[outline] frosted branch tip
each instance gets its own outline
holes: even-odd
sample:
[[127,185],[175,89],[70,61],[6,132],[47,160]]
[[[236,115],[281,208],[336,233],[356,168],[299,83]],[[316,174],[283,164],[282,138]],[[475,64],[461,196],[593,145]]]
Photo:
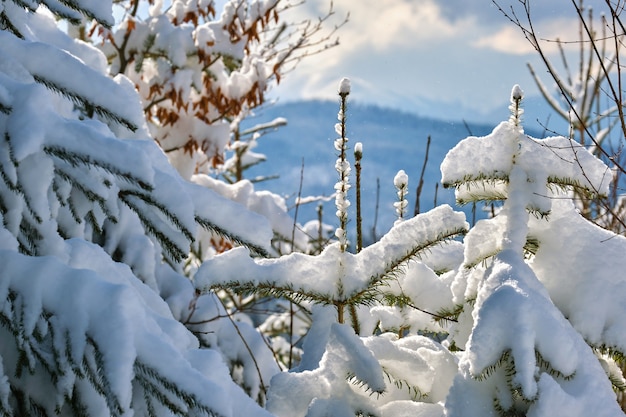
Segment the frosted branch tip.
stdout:
[[523,99],[524,93],[520,86],[517,84],[513,86],[511,94],[511,103],[515,103],[520,101]]
[[350,79],[348,78],[342,78],[339,85],[339,95],[346,95],[350,94]]

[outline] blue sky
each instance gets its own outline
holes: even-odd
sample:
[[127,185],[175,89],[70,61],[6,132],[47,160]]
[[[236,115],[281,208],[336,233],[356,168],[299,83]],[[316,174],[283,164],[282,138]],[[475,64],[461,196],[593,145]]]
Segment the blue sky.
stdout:
[[[338,82],[343,77],[350,77],[353,86],[351,98],[359,102],[375,103],[421,114],[453,119],[481,120],[495,122],[509,114],[506,108],[512,86],[520,83],[528,99],[539,94],[525,64],[530,61],[540,73],[545,73],[545,68],[521,32],[488,0],[334,0],[335,22],[340,22],[349,11],[350,21],[339,31],[340,45],[320,55],[310,57],[285,78],[274,94],[284,101],[305,98],[335,98]],[[535,26],[541,38],[573,40],[578,39],[578,29],[571,0],[529,0]],[[322,14],[328,9],[329,0],[309,0],[295,10],[299,17],[314,17]],[[522,18],[523,12],[517,0],[497,0],[508,11],[512,5]],[[553,59],[558,60],[554,43],[545,43],[547,50],[554,54]],[[587,0],[585,4],[599,3],[603,0]]]

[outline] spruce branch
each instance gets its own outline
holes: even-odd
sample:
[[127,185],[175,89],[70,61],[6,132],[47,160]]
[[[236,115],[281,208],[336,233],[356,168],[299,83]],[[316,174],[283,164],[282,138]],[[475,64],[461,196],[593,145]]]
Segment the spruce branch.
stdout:
[[382,293],[382,299],[385,305],[396,306],[401,308],[408,307],[421,312],[425,314],[430,315],[435,321],[439,323],[448,322],[459,322],[453,316],[453,314],[442,314],[439,312],[431,312],[417,306],[413,302],[411,298],[404,294],[398,295],[386,292]]
[[[63,18],[67,18],[68,13],[64,12],[55,5],[59,2],[67,7],[80,13],[87,17],[96,21],[100,24],[107,28],[111,28],[112,22],[102,17],[97,15],[91,10],[87,7],[81,7],[82,2],[74,0],[56,0],[51,2],[48,0],[41,0],[51,11]],[[76,16],[73,18],[70,16],[69,18],[73,20],[77,20]],[[78,23],[80,23],[80,19],[78,19]]]
[[427,239],[414,246],[405,252],[402,256],[392,259],[386,264],[384,272],[374,275],[369,279],[369,283],[372,285],[379,283],[385,279],[392,278],[394,273],[400,268],[411,260],[420,259],[421,255],[429,249],[457,236],[465,234],[467,231],[465,227],[459,227],[440,232],[432,239]]
[[129,183],[130,184],[137,185],[142,189],[146,191],[153,191],[153,186],[146,179],[135,176],[131,171],[124,170],[120,167],[114,166],[102,160],[97,159],[91,154],[82,154],[74,152],[57,145],[52,146],[48,145],[43,148],[44,152],[49,155],[66,162],[74,167],[80,166],[95,167],[99,168]]
[[596,190],[591,187],[587,184],[583,184],[578,180],[574,178],[553,176],[549,176],[548,179],[548,186],[552,185],[560,187],[562,190],[566,190],[570,189],[583,198],[602,198],[607,196],[602,194],[601,194]]
[[[231,281],[213,285],[205,289],[210,291],[229,290],[236,294],[245,296],[253,294],[264,297],[284,298],[297,304],[308,302],[318,303],[324,305],[334,305],[336,301],[332,296],[323,293],[310,291],[304,291],[295,287],[291,284],[280,286],[271,281],[254,283],[243,281]],[[339,301],[345,302],[347,300],[341,299]]]
[[[103,371],[106,367],[99,349],[94,340],[87,336],[86,340],[89,348],[85,352],[80,367],[73,362],[72,344],[67,330],[57,329],[58,322],[54,321],[54,315],[42,308],[39,318],[44,324],[34,326],[32,333],[27,333],[23,320],[25,310],[28,306],[17,292],[10,288],[6,300],[7,306],[0,313],[0,325],[9,331],[13,335],[18,356],[14,378],[22,379],[24,369],[31,374],[42,370],[47,373],[51,381],[59,392],[64,394],[60,399],[72,397],[76,397],[80,394],[74,389],[73,395],[71,386],[64,386],[64,379],[67,372],[72,372],[80,379],[86,379],[98,394],[102,396],[106,401],[112,416],[118,416],[123,414],[123,409],[114,393],[111,389],[110,384]],[[32,398],[23,393],[23,398],[19,399],[20,388],[15,383],[9,382],[14,399],[30,404],[29,409],[34,402]],[[85,407],[79,405],[80,399],[76,398],[75,408],[79,410]],[[60,338],[55,337],[57,332],[64,332],[66,337]],[[63,403],[56,404],[57,411],[62,408]]]
[[483,381],[490,377],[497,371],[503,368],[509,364],[511,356],[511,351],[508,349],[503,351],[499,358],[493,363],[485,367],[477,373],[472,373],[472,378],[479,381]]
[[[55,173],[56,177],[53,182],[52,187],[58,202],[63,206],[69,205],[71,213],[75,221],[80,224],[82,220],[78,215],[74,204],[72,204],[73,198],[70,196],[66,201],[59,193],[58,188],[59,190],[58,180],[60,179],[66,182],[81,193],[87,200],[93,203],[95,202],[105,215],[107,219],[114,223],[118,222],[117,217],[111,212],[107,206],[107,196],[101,195],[89,188],[81,180],[81,178],[74,176],[65,171],[58,166],[55,166]],[[91,215],[93,216],[93,212],[90,210]],[[95,221],[95,218],[90,219]]]
[[8,151],[8,157],[10,161],[8,163],[12,164],[14,173],[16,177],[15,182],[11,180],[2,163],[0,163],[0,176],[8,189],[19,196],[24,203],[27,209],[27,212],[36,223],[40,224],[43,222],[43,218],[35,210],[32,205],[29,197],[26,193],[25,188],[20,178],[17,174],[17,169],[20,163],[14,158],[12,149],[10,143],[11,138],[6,131],[4,136]]
[[600,354],[605,355],[611,358],[617,362],[626,363],[626,353],[616,347],[604,344],[600,345],[596,345],[588,343],[594,350],[596,352]]
[[[447,321],[458,322],[459,315],[463,312],[465,307],[464,304],[458,304],[453,307],[449,309],[443,308],[434,313],[439,317],[435,317],[435,322],[449,322]],[[467,300],[466,302],[471,305],[472,305],[475,300]]]
[[83,357],[82,370],[94,389],[103,397],[112,416],[121,416],[125,411],[116,395],[111,389],[111,385],[104,371],[106,367],[101,350],[93,338],[87,335],[87,345],[90,349],[85,351],[92,353]]
[[483,202],[488,205],[494,203],[505,201],[507,198],[507,194],[488,190],[482,190],[487,192],[482,194],[478,192],[464,192],[462,196],[457,196],[456,203],[461,206],[472,204],[479,202]]
[[29,396],[22,390],[16,387],[12,387],[11,392],[16,402],[17,410],[17,415],[22,416],[50,417],[55,417],[47,412],[44,406],[36,402],[33,398]]
[[209,219],[196,215],[195,220],[198,224],[207,230],[217,234],[222,237],[226,238],[236,244],[247,248],[251,251],[256,255],[264,258],[268,258],[270,256],[268,252],[263,248],[250,242],[243,238],[232,233],[224,228],[219,226]]
[[345,377],[347,381],[353,385],[357,386],[361,389],[366,393],[377,394],[381,395],[385,393],[385,390],[375,389],[369,386],[367,382],[357,377],[357,375],[353,372],[348,372]]
[[122,195],[135,197],[142,201],[147,205],[156,209],[166,217],[191,243],[194,239],[193,232],[187,228],[175,214],[169,210],[167,206],[161,202],[155,199],[152,195],[132,190],[125,190],[120,192]]
[[34,79],[49,89],[66,97],[76,104],[104,118],[115,122],[125,127],[134,133],[138,128],[134,123],[123,116],[113,111],[98,104],[92,102],[83,96],[64,87],[40,75],[33,74]]
[[158,379],[159,375],[153,378],[145,377],[146,373],[139,371],[138,373],[136,367],[136,381],[142,386],[147,397],[150,396],[158,401],[162,405],[166,407],[171,413],[177,416],[184,417],[188,415],[189,410],[182,401],[177,401],[177,399],[168,388],[166,388],[164,383]]
[[543,371],[548,373],[554,378],[558,378],[563,380],[568,381],[572,379],[576,376],[576,370],[569,374],[565,374],[558,370],[552,367],[551,363],[542,356],[539,350],[535,349],[535,355],[537,366]]
[[[162,246],[169,258],[175,262],[179,262],[187,257],[189,248],[178,245],[175,241],[171,239],[167,232],[163,230],[163,225],[157,223],[153,217],[148,215],[149,211],[146,211],[146,202],[139,196],[122,191],[119,195],[120,200],[126,204],[137,216],[148,234],[152,235]],[[189,244],[192,242],[188,240]]]
[[[57,2],[51,2],[48,0],[41,0],[46,6],[54,15],[60,19],[66,20],[73,25],[80,25],[82,22],[82,17],[80,13],[74,8],[69,8],[60,7]],[[64,0],[57,0],[61,3],[67,5]]]
[[469,188],[473,186],[481,186],[484,188],[484,184],[494,184],[498,182],[508,183],[509,179],[508,173],[497,171],[492,171],[490,172],[481,172],[477,174],[467,174],[462,177],[464,178],[457,179],[450,182],[445,182],[442,184],[444,188],[449,188],[453,187],[458,189],[460,186],[465,185]]
[[43,237],[42,233],[37,229],[36,225],[31,222],[24,216],[21,221],[19,227],[19,233],[16,237],[20,246],[20,251],[28,255],[34,256],[38,254],[37,247],[38,247],[37,243],[41,241]]
[[[17,291],[9,289],[5,301],[5,306],[0,312],[0,326],[13,336],[17,353],[16,373],[8,378],[11,398],[16,402],[13,410],[5,400],[0,397],[0,416],[26,415],[51,416],[61,414],[67,405],[73,414],[80,417],[89,415],[86,403],[95,393],[103,399],[109,416],[124,416],[127,412],[116,394],[108,377],[107,364],[100,346],[90,335],[85,335],[85,347],[81,354],[83,358],[76,358],[77,352],[73,350],[76,343],[72,340],[68,329],[60,326],[54,315],[43,308],[38,319],[43,323],[34,326],[31,332],[27,331],[24,322],[24,316],[28,306]],[[166,407],[176,415],[188,417],[190,411],[198,413],[193,415],[221,416],[200,398],[195,395],[180,388],[176,383],[160,373],[160,371],[142,362],[141,358],[136,358],[134,366],[134,379],[144,390],[147,404],[154,401]],[[29,394],[21,390],[19,381],[23,376],[24,371],[32,374],[43,371],[48,374],[50,380],[61,395],[55,409],[55,413],[51,414]],[[73,385],[65,386],[67,372],[73,373],[76,378]],[[88,387],[94,392],[82,390]],[[148,405],[153,411],[155,407]]]
[[[177,384],[163,375],[155,368],[142,361],[138,358],[135,362],[134,367],[136,379],[143,388],[147,395],[151,396],[174,413],[184,417],[188,415],[190,410],[199,411],[211,417],[222,417],[222,416],[194,394],[180,389]],[[173,403],[167,393],[175,398],[180,400],[184,403],[184,407]]]
[[387,378],[387,380],[395,386],[398,390],[402,390],[406,388],[411,396],[411,400],[414,401],[420,402],[428,398],[428,393],[423,393],[417,386],[402,378],[398,378],[392,374],[390,370],[384,366],[381,366],[383,373]]
[[7,15],[4,10],[0,13],[0,26],[4,28],[20,39],[25,39],[23,35],[21,33],[17,28],[11,21]]

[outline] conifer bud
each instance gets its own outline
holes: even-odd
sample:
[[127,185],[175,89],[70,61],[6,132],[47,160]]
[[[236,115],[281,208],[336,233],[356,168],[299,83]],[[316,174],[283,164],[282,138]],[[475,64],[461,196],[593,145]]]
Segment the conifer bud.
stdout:
[[340,82],[338,92],[340,96],[346,96],[351,93],[350,92],[350,86],[351,88],[350,79],[348,78],[343,78]]

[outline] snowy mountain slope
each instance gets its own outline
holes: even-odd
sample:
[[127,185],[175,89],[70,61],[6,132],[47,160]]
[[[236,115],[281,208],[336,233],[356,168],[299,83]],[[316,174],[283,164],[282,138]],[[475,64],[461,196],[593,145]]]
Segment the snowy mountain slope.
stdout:
[[[424,160],[428,135],[432,138],[421,197],[420,206],[422,212],[434,207],[436,186],[441,177],[439,166],[448,151],[458,142],[470,134],[479,136],[489,133],[494,126],[485,124],[467,123],[461,120],[451,121],[433,119],[391,109],[348,102],[348,128],[349,146],[352,150],[357,141],[363,143],[362,177],[363,192],[364,228],[369,231],[374,223],[376,200],[377,179],[380,179],[380,200],[377,227],[378,234],[388,230],[393,222],[395,214],[393,204],[397,197],[392,178],[402,168],[409,176],[409,215],[413,213],[417,187]],[[281,177],[256,185],[260,189],[267,189],[289,197],[288,202],[292,205],[298,193],[302,168],[302,196],[331,194],[338,175],[334,170],[335,152],[333,142],[336,136],[334,129],[339,108],[338,103],[330,101],[302,101],[277,104],[266,107],[242,125],[244,129],[255,124],[267,122],[279,117],[287,118],[288,124],[260,138],[255,151],[266,155],[267,160],[246,172],[248,178],[265,175],[278,175]],[[437,202],[454,205],[454,193],[439,186],[437,193]],[[298,221],[302,223],[314,217],[316,204],[309,204],[298,213]],[[325,222],[334,223],[334,203],[330,201],[324,205]],[[471,207],[467,207],[468,217],[471,221]],[[353,193],[349,198],[354,201]]]

